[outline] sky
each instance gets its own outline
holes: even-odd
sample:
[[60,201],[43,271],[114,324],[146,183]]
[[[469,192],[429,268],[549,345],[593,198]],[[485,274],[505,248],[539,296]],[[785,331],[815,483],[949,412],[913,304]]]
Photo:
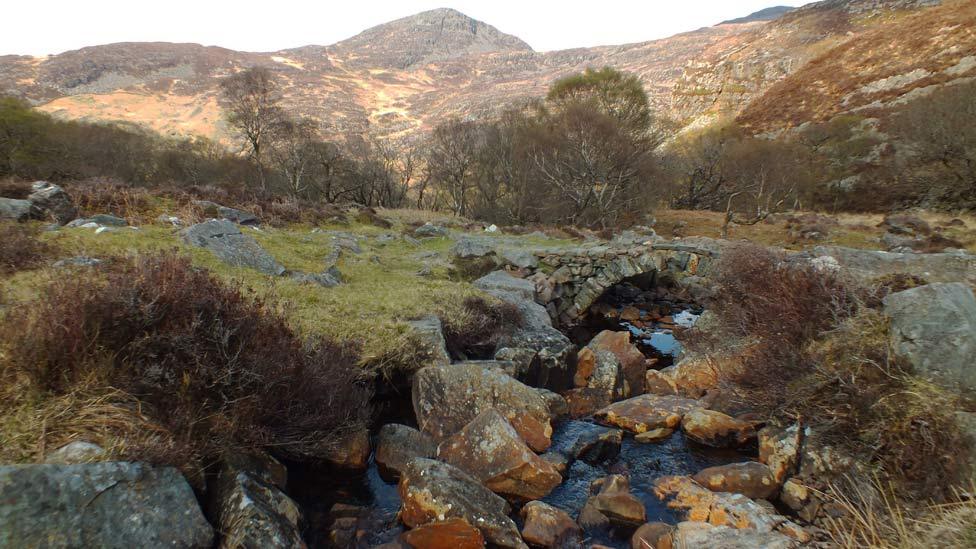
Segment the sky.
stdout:
[[[357,34],[365,29],[401,17],[440,7],[451,7],[525,40],[538,51],[638,42],[666,37],[748,14],[773,5],[802,5],[805,1],[777,0],[442,0],[343,0],[339,2],[327,0],[154,0],[139,2],[128,0],[13,1],[3,7],[4,28],[0,35],[0,53],[42,56],[93,45],[127,41],[191,42],[246,51],[274,51],[307,45],[328,45]],[[9,24],[17,21],[38,23]]]

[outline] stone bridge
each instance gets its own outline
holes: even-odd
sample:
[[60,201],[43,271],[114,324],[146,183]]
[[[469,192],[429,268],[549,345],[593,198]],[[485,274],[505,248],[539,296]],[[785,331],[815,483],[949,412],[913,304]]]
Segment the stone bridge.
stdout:
[[522,267],[532,272],[527,278],[536,284],[536,301],[544,305],[555,323],[563,327],[573,325],[606,290],[626,279],[647,273],[668,273],[680,280],[692,276],[700,277],[707,276],[710,266],[721,250],[721,242],[705,238],[682,241],[613,242],[581,247],[533,250],[538,260],[533,267]]

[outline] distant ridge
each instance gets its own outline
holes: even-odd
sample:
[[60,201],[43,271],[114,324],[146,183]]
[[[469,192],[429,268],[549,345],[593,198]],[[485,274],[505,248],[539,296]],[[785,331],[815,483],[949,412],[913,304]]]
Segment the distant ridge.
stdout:
[[753,13],[747,16],[721,22],[719,25],[736,24],[765,21],[772,21],[796,9],[789,6],[774,6]]

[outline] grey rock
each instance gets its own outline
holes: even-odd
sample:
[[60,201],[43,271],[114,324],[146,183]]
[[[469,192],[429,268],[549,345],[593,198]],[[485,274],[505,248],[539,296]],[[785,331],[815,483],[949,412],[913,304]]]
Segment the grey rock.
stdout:
[[125,219],[107,214],[98,214],[85,218],[75,219],[66,226],[70,227],[79,226],[89,223],[95,223],[101,226],[125,227],[129,224]]
[[937,253],[933,254],[895,253],[855,249],[832,246],[817,246],[812,251],[812,257],[830,257],[842,268],[856,277],[867,280],[875,279],[890,274],[911,274],[920,276],[931,282],[965,282],[976,285],[976,255],[961,253]]
[[69,258],[63,259],[57,261],[52,265],[56,268],[75,267],[93,267],[102,263],[102,260],[85,256],[77,256]]
[[59,186],[43,181],[38,181],[32,184],[32,192],[28,197],[32,210],[32,217],[40,219],[49,219],[61,225],[68,223],[77,217],[78,210],[69,195]]
[[601,429],[599,430],[592,430],[580,436],[577,440],[571,452],[571,456],[575,459],[581,460],[591,464],[598,464],[612,459],[619,455],[623,439],[623,431],[616,429]]
[[483,257],[491,255],[495,253],[494,245],[490,240],[470,237],[461,237],[449,251],[453,257],[463,259],[469,259]]
[[327,288],[335,287],[340,285],[341,281],[339,280],[328,271],[321,273],[310,273],[290,272],[289,277],[297,282],[304,284],[315,284]]
[[437,445],[429,436],[411,427],[398,424],[387,424],[382,427],[377,436],[377,446],[374,458],[381,476],[388,481],[397,480],[409,461],[415,458],[434,458],[437,454]]
[[678,524],[672,534],[672,544],[675,549],[698,549],[702,548],[717,549],[789,549],[799,546],[796,542],[788,537],[777,532],[762,532],[752,529],[739,529],[726,526],[716,526],[703,522],[683,522]]
[[181,231],[182,237],[188,244],[206,249],[226,263],[234,266],[251,268],[268,275],[280,276],[286,273],[285,268],[279,263],[251,237],[243,234],[235,224],[226,220],[212,220],[197,224]]
[[220,546],[226,548],[258,548],[265,547],[288,548],[304,548],[305,544],[300,535],[299,523],[301,515],[298,505],[284,493],[275,480],[281,480],[282,486],[285,479],[275,478],[280,474],[274,471],[284,467],[268,455],[262,458],[249,458],[235,457],[221,463],[217,476],[211,487],[211,497],[213,514],[217,519],[222,538]]
[[31,216],[31,202],[28,200],[5,198],[0,198],[0,219],[20,221],[27,221]]
[[446,229],[428,222],[422,226],[417,228],[413,232],[414,236],[422,238],[429,238],[444,237],[448,235],[449,231]]
[[213,531],[205,519],[188,483],[175,468],[153,468],[142,463],[104,462],[100,463],[68,465],[47,464],[0,466],[0,530],[0,547],[102,547],[109,548],[158,547],[209,548],[213,542]]
[[85,463],[102,460],[106,455],[105,450],[96,444],[85,441],[74,441],[52,452],[46,456],[44,462],[51,464],[70,464]]
[[512,249],[505,249],[500,253],[503,263],[522,269],[534,269],[538,267],[539,262],[534,252],[526,250]]
[[930,378],[944,387],[962,392],[970,397],[976,396],[976,363],[973,359],[976,355],[976,300],[971,289],[964,283],[941,283],[921,286],[887,296],[884,300],[884,312],[891,320],[890,334],[895,353],[910,362],[917,373]]
[[237,209],[224,206],[210,201],[202,200],[192,202],[197,206],[201,207],[206,215],[228,220],[240,225],[251,226],[261,225],[258,217],[253,214]]
[[433,365],[433,366],[450,364],[451,360],[447,350],[441,322],[437,316],[432,315],[416,320],[407,322],[407,324],[417,335],[423,342],[428,350],[428,359],[425,365]]

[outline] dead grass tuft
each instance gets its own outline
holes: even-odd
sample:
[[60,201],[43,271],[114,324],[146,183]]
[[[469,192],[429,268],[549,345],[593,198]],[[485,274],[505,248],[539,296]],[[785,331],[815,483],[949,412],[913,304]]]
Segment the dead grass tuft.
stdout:
[[7,274],[35,267],[52,256],[55,249],[51,244],[39,239],[40,231],[36,225],[11,222],[0,222],[0,274]]

